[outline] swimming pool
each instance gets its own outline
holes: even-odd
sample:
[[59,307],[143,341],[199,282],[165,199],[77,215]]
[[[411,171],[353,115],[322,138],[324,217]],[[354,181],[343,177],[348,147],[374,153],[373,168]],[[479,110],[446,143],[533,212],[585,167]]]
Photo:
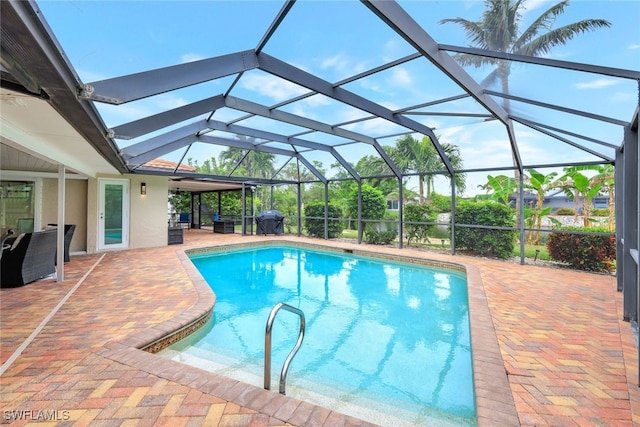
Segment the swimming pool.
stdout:
[[[190,256],[192,261],[217,295],[213,319],[205,328],[183,341],[162,352],[164,356],[209,369],[262,387],[265,324],[272,306],[282,301],[304,311],[307,321],[307,330],[301,350],[291,364],[287,381],[287,394],[380,424],[383,415],[390,425],[399,425],[394,416],[411,424],[472,425],[476,422],[471,360],[466,280],[463,273],[342,253],[289,246],[276,247],[268,246]],[[277,381],[283,361],[297,339],[298,318],[290,313],[280,311],[274,323],[272,389],[277,390]]]

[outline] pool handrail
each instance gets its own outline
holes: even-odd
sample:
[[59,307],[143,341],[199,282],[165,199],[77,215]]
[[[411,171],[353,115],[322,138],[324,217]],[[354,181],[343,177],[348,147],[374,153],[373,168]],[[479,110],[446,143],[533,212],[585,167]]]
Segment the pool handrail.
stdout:
[[291,361],[301,346],[304,338],[306,323],[304,313],[300,309],[282,302],[275,305],[272,309],[268,318],[266,326],[265,335],[264,373],[264,389],[270,390],[271,384],[271,334],[274,320],[279,310],[282,309],[299,315],[300,319],[300,325],[298,338],[294,347],[285,360],[280,376],[279,393],[284,395],[286,378]]

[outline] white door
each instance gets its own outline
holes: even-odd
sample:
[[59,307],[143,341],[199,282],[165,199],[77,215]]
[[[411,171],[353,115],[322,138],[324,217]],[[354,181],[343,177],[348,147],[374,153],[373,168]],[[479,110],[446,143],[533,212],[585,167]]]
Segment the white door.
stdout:
[[129,181],[117,179],[98,179],[99,190],[98,237],[98,250],[110,249],[128,248],[129,242]]

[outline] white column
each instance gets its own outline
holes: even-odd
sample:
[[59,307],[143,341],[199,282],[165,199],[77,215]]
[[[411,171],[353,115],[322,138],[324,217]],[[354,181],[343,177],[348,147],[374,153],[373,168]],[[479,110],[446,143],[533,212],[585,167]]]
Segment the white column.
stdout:
[[61,164],[58,167],[58,197],[57,234],[57,253],[56,257],[57,275],[57,282],[62,282],[64,279],[64,245],[65,223],[65,166]]

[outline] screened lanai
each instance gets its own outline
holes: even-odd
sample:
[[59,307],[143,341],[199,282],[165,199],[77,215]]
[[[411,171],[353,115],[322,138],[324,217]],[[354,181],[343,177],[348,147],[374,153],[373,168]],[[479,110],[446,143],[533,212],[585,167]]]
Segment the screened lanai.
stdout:
[[[406,188],[417,188],[418,176],[433,176],[434,190],[451,197],[454,213],[457,198],[477,195],[488,174],[520,176],[519,199],[524,198],[523,173],[530,169],[550,172],[568,166],[612,164],[616,171],[617,279],[625,301],[625,318],[637,321],[638,269],[638,125],[640,41],[636,26],[640,9],[637,2],[574,1],[544,22],[535,20],[557,2],[528,2],[520,17],[520,31],[535,25],[542,33],[594,18],[608,23],[582,29],[574,38],[531,53],[524,48],[536,38],[525,38],[503,50],[474,42],[461,24],[445,21],[460,18],[475,22],[483,18],[484,2],[346,1],[253,2],[83,2],[50,2],[3,5],[3,11],[45,21],[57,38],[62,55],[77,71],[76,87],[78,103],[97,109],[105,142],[116,148],[120,170],[136,174],[166,174],[173,178],[240,184],[244,187],[323,184],[326,203],[329,183],[349,179],[360,185],[378,178],[396,179],[401,219]],[[408,135],[429,138],[441,161],[424,169],[411,168],[394,161],[390,152],[398,138]],[[148,165],[156,159],[197,166],[197,172],[185,173],[183,168],[159,172]],[[271,162],[267,169],[239,167],[251,152],[266,153]],[[3,67],[27,87],[17,62],[3,60]],[[3,59],[25,55],[3,41]],[[225,170],[215,163],[231,148],[236,149]],[[453,144],[459,151],[459,161],[452,162],[444,149]],[[365,159],[376,159],[377,170],[358,167]],[[403,235],[403,221],[398,221],[398,234]],[[455,185],[461,174],[465,185]],[[517,226],[524,233],[523,219]]]

